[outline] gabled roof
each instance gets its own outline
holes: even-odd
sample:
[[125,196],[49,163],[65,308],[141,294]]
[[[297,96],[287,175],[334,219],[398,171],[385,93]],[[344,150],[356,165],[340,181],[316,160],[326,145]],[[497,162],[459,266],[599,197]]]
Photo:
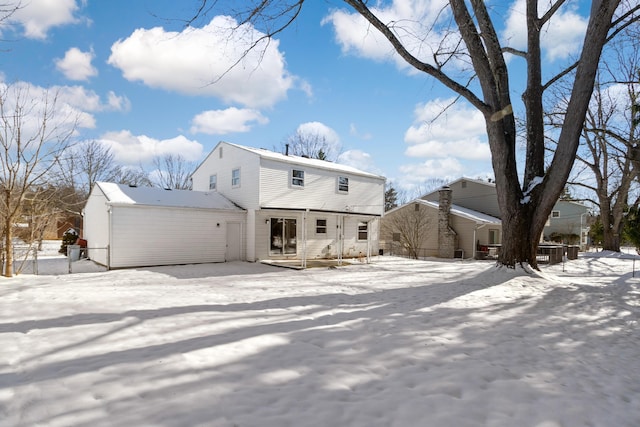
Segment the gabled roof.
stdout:
[[[456,205],[451,205],[450,214],[470,220],[477,223],[499,225],[501,225],[501,219],[479,212]],[[422,199],[415,199],[403,205],[399,206],[385,213],[385,215],[409,205],[415,203],[421,204],[437,210],[439,209],[439,203]]]
[[[494,182],[490,182],[472,178],[462,177],[443,185],[450,187],[457,183],[462,181],[474,183],[478,184],[483,185],[490,188],[496,188],[496,184]],[[442,187],[442,186],[436,189],[429,192],[420,197],[427,197],[438,192]]]
[[[451,206],[450,213],[453,215],[468,219],[477,223],[482,223],[500,225],[501,221],[500,219],[480,212],[452,204]],[[439,209],[439,203],[420,199],[419,198],[416,202],[429,206],[435,209]]]
[[130,205],[197,208],[241,211],[243,210],[221,194],[216,192],[203,192],[187,190],[168,190],[150,187],[132,187],[127,185],[105,182],[98,182],[94,185],[99,188],[107,199],[107,203],[113,205]]
[[224,141],[220,141],[212,151],[212,154],[219,145],[224,144],[258,155],[260,158],[272,160],[284,163],[302,166],[306,166],[321,169],[358,175],[372,178],[385,180],[386,178],[382,176],[367,172],[361,170],[350,166],[322,160],[292,155],[287,155],[271,151],[266,149],[249,147],[235,144]]
[[555,207],[556,206],[560,203],[571,204],[584,208],[585,210],[589,210],[589,207],[579,201],[573,200],[559,199],[556,203]]

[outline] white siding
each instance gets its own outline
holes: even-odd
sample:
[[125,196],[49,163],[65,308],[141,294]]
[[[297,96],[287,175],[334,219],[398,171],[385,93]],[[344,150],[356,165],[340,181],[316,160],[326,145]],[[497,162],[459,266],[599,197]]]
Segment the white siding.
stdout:
[[[258,209],[259,169],[260,157],[256,154],[221,142],[209,155],[193,174],[192,179],[193,191],[209,191],[209,178],[211,174],[217,174],[217,191],[244,209]],[[232,170],[239,168],[241,182],[239,187],[233,189],[231,182]],[[222,158],[219,154],[222,149]]]
[[95,262],[107,266],[108,264],[108,250],[106,249],[109,245],[109,208],[106,197],[98,187],[94,187],[88,199],[83,212],[83,237],[87,240],[88,246],[88,257]]
[[[260,205],[264,208],[276,208],[289,209],[302,208],[307,209],[346,212],[353,212],[382,215],[384,208],[384,180],[375,178],[314,168],[306,166],[296,166],[262,158],[262,165],[260,175]],[[291,185],[291,169],[303,170],[305,173],[304,184],[302,188]],[[338,191],[338,176],[345,176],[349,178],[349,192],[345,194]]]
[[[456,205],[493,216],[497,218],[501,217],[497,199],[496,186],[492,183],[487,183],[469,179],[461,179],[448,184],[452,191],[452,203]],[[439,202],[439,192],[437,190],[422,197],[423,199],[435,202]]]
[[[111,267],[116,268],[140,266],[167,265],[218,262],[225,262],[226,240],[226,222],[244,222],[245,213],[233,213],[200,209],[189,209],[158,207],[147,207],[113,206],[111,242]],[[244,259],[244,245],[242,251]],[[241,236],[242,243],[245,237]]]
[[[342,257],[352,257],[365,256],[367,252],[367,241],[357,241],[357,226],[360,221],[371,221],[370,228],[370,245],[371,255],[377,255],[379,246],[379,218],[370,216],[348,215],[321,212],[281,211],[260,211],[256,216],[256,259],[293,258],[301,259],[305,254],[305,244],[303,238],[303,216],[307,216],[306,225],[306,259],[336,259],[342,246]],[[273,256],[269,251],[270,227],[267,221],[271,218],[296,218],[298,244],[296,254],[287,256]],[[319,218],[327,220],[327,235],[316,234],[316,220]],[[344,221],[344,231],[342,243],[338,225]]]

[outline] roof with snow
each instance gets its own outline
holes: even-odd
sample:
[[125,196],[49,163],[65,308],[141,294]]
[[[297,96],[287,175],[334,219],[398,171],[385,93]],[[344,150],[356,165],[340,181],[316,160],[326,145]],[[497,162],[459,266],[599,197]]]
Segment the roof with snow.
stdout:
[[109,204],[116,205],[131,205],[154,206],[212,209],[225,210],[234,210],[241,211],[243,210],[218,192],[205,192],[186,190],[169,190],[151,187],[133,187],[128,185],[105,182],[97,182],[96,185],[105,196]]
[[287,155],[261,148],[256,148],[239,145],[223,141],[217,145],[224,144],[256,154],[262,158],[290,164],[293,164],[340,172],[369,177],[372,178],[385,180],[385,177],[368,172],[363,171],[354,167],[323,160],[291,155]]
[[[501,225],[501,219],[479,212],[456,205],[451,205],[450,214],[458,216],[479,223]],[[435,209],[439,209],[439,203],[437,202],[429,201],[421,199],[416,199],[406,204],[398,207],[386,213],[388,213],[413,203],[418,203]]]

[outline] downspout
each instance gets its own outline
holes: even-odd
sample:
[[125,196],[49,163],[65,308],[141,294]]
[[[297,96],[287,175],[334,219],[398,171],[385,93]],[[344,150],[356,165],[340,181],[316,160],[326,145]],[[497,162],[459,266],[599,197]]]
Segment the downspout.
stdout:
[[337,218],[337,238],[338,242],[337,243],[338,249],[337,253],[338,265],[342,265],[343,240],[343,236],[344,216],[340,214]]
[[305,212],[303,212],[303,231],[302,229],[303,237],[303,249],[302,264],[302,268],[306,268],[307,266],[307,226],[309,209],[307,208]]
[[366,257],[366,261],[368,265],[370,263],[371,249],[371,235],[370,237],[371,229],[370,224],[372,220],[368,221],[367,222],[367,242]]
[[108,236],[107,253],[107,257],[106,261],[107,265],[107,270],[111,270],[111,261],[112,241],[113,237],[112,228],[112,207],[113,206],[109,205],[108,212]]

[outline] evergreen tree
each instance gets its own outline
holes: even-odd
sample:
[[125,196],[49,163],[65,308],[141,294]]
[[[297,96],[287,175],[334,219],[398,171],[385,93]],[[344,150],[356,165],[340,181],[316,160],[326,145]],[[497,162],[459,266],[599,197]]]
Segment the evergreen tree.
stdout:
[[390,210],[398,206],[397,199],[398,199],[398,195],[396,189],[390,184],[389,184],[387,189],[385,192],[385,212]]
[[630,208],[628,213],[625,219],[625,226],[623,231],[624,235],[626,241],[635,246],[636,250],[640,250],[640,212],[639,207],[635,206]]

